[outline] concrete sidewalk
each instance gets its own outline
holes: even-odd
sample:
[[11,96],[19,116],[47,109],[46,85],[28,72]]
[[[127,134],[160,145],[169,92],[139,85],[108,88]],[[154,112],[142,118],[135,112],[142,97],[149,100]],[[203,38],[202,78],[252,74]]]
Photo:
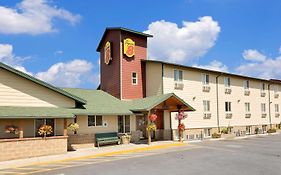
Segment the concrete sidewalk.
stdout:
[[186,143],[170,141],[158,141],[156,142],[152,142],[152,144],[151,145],[143,144],[133,144],[123,145],[105,146],[98,148],[94,147],[92,148],[88,148],[80,149],[76,151],[71,151],[64,154],[46,156],[36,157],[24,159],[20,159],[0,162],[0,170],[2,169],[6,169],[25,166],[30,165],[42,164],[47,163],[52,163],[71,160],[80,159],[97,157],[109,155],[119,154],[123,154],[133,152],[139,152],[151,150],[156,149],[161,149],[180,146],[184,146],[187,144]]

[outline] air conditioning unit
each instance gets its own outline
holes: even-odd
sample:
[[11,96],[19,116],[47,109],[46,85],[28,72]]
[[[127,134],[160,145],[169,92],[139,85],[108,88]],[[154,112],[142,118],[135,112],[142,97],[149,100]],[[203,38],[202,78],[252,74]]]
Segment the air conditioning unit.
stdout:
[[279,112],[278,114],[277,112],[275,115],[276,118],[279,118],[280,116]]
[[244,93],[244,95],[249,96],[250,94],[250,90],[245,90]]
[[245,118],[250,118],[251,116],[251,114],[250,113],[246,113],[245,116]]
[[202,91],[205,92],[210,92],[210,86],[205,86],[207,85],[203,86]]
[[225,88],[225,94],[231,94],[232,90],[229,88]]
[[261,92],[261,97],[265,97],[266,95],[266,93],[265,92]]
[[232,113],[227,113],[226,115],[226,119],[231,119],[232,117]]
[[275,98],[279,98],[279,94],[277,93],[275,93],[274,96]]
[[266,118],[267,114],[265,113],[263,113],[262,116],[262,118]]
[[184,84],[182,83],[177,83],[176,81],[175,86],[174,88],[178,90],[183,90],[184,86]]
[[210,119],[211,117],[211,113],[204,113],[204,117],[202,118],[206,119]]

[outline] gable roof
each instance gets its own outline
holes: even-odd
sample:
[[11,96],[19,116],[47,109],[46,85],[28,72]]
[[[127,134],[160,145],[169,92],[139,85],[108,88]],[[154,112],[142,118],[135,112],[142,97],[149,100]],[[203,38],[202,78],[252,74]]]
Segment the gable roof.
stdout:
[[189,111],[194,111],[196,110],[192,107],[182,99],[173,93],[167,93],[169,94],[164,94],[155,96],[145,97],[147,98],[138,99],[130,101],[127,102],[129,106],[130,110],[135,111],[146,111],[150,110],[168,99],[173,97],[177,100],[183,105],[187,107]]
[[179,67],[190,69],[194,70],[207,72],[214,73],[222,75],[234,76],[247,79],[251,79],[260,81],[269,82],[270,82],[270,80],[259,78],[253,77],[242,75],[236,74],[225,72],[213,70],[201,68],[192,66],[188,66],[180,64],[173,63],[157,60],[142,60],[143,62],[152,63],[156,63],[168,65]]
[[124,31],[135,34],[146,37],[153,37],[152,35],[144,33],[137,31],[122,27],[107,27],[105,30],[103,35],[100,41],[96,50],[98,53],[100,50],[102,42],[104,39],[108,31],[113,30],[119,30]]
[[129,115],[134,114],[129,110],[128,106],[125,102],[120,100],[109,94],[101,90],[86,89],[72,88],[65,88],[64,90],[87,100],[87,104],[84,105],[85,109],[74,109],[72,110],[75,115]]
[[87,101],[77,96],[67,92],[63,90],[45,82],[38,79],[25,73],[15,69],[1,62],[0,63],[0,68],[2,68],[21,77],[31,81],[35,83],[40,85],[49,89],[65,96],[74,100],[79,103],[84,104],[87,102]]

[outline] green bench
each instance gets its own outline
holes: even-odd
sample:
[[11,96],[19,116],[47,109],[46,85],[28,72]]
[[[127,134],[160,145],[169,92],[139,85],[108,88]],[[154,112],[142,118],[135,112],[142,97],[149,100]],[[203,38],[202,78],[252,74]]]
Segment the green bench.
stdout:
[[98,147],[102,144],[108,144],[115,143],[120,144],[120,142],[117,132],[110,132],[108,133],[96,133],[95,136],[96,143]]

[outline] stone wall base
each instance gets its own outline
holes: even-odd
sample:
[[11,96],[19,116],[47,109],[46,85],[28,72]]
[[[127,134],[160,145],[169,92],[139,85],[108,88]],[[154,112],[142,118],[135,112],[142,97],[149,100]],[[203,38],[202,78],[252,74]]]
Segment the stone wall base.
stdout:
[[9,160],[27,158],[41,156],[58,154],[62,154],[67,152],[67,137],[65,136],[59,136],[55,137],[47,137],[46,139],[40,138],[34,138],[12,139],[6,139],[0,140],[0,161],[5,161]]

